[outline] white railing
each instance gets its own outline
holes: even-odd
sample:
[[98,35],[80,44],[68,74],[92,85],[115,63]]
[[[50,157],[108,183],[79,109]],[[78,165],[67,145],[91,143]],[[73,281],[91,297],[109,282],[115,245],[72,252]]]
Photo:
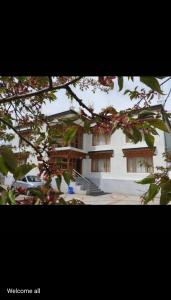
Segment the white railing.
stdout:
[[91,183],[77,171],[74,169],[73,170],[73,176],[77,176],[82,178],[83,180],[89,184]]

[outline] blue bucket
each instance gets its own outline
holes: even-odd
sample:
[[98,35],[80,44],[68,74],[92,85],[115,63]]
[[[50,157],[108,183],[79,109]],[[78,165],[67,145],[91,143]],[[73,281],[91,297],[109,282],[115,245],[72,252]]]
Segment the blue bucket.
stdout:
[[69,186],[68,187],[68,194],[74,194],[74,190],[73,187]]

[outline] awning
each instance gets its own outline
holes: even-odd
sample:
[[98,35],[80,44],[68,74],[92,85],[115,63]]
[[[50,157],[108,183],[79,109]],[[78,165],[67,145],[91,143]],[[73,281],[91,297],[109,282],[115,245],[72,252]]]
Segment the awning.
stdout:
[[155,155],[155,153],[156,147],[155,147],[152,149],[151,149],[147,147],[142,147],[144,148],[138,148],[126,149],[122,149],[124,156],[125,157],[150,157],[154,155]]
[[96,159],[105,158],[109,158],[113,157],[113,150],[108,150],[104,151],[94,151],[88,152],[90,158],[95,158],[93,159],[98,158]]

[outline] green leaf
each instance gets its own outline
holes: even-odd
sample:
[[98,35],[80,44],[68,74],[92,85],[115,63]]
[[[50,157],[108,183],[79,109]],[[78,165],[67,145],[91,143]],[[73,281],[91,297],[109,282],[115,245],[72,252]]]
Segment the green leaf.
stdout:
[[155,139],[153,135],[144,133],[144,135],[145,141],[148,146],[148,147],[153,148],[154,147],[154,143]]
[[151,183],[147,193],[145,197],[144,198],[144,204],[147,204],[149,201],[153,200],[158,193],[160,189],[160,186],[157,185],[153,183]]
[[68,186],[70,183],[70,179],[71,181],[72,176],[68,171],[64,171],[63,176],[66,183]]
[[84,131],[87,133],[89,133],[91,128],[90,125],[92,124],[88,121],[84,121]]
[[168,181],[162,184],[161,185],[161,191],[160,204],[163,205],[167,205],[171,200],[171,193],[170,195],[171,189],[171,180],[166,180]]
[[8,194],[9,201],[11,205],[16,205],[16,200],[14,195],[12,191],[9,191]]
[[118,82],[119,90],[120,92],[123,88],[123,77],[118,76]]
[[61,175],[58,175],[55,179],[58,190],[58,191],[62,191],[60,190],[62,179]]
[[0,156],[0,171],[5,177],[8,173],[8,169],[6,165],[2,156]]
[[27,77],[25,76],[17,76],[16,78],[21,81],[23,81],[27,79]]
[[0,200],[0,204],[2,205],[6,205],[7,203],[11,205],[16,205],[16,200],[14,195],[12,191],[6,191],[2,192]]
[[139,181],[136,181],[136,183],[141,184],[147,184],[154,183],[155,182],[155,178],[154,175],[150,175],[146,177]]
[[0,198],[0,205],[6,205],[8,201],[8,191],[3,191]]
[[149,120],[148,123],[149,123],[154,126],[154,127],[166,132],[170,132],[169,131],[163,120],[157,119],[151,119],[153,120]]
[[65,145],[68,145],[74,137],[77,131],[77,128],[73,127],[69,128],[68,128],[64,134],[64,139]]
[[126,89],[124,93],[124,95],[125,95],[130,92],[130,90]]
[[34,168],[37,166],[34,164],[25,164],[23,165],[22,165],[16,168],[15,172],[13,172],[13,177],[14,175],[15,180],[18,180],[25,176],[26,174]]
[[151,111],[147,110],[144,110],[142,111],[138,114],[139,119],[140,118],[142,118],[155,115],[155,113]]
[[160,205],[167,205],[171,200],[171,195],[169,193],[165,192],[161,192],[160,201]]
[[6,166],[8,169],[12,174],[14,173],[17,167],[17,161],[14,155],[14,154],[11,149],[7,148],[6,149],[2,149],[1,152],[3,158]]
[[133,129],[133,134],[135,142],[136,143],[140,141],[142,141],[142,135],[140,131],[141,130],[139,130],[135,127],[131,129]]
[[[123,131],[126,136],[133,141],[134,141],[134,136],[126,129],[123,130]],[[112,133],[113,133],[113,132],[112,131]]]
[[58,203],[56,204],[61,205],[67,205],[67,203],[63,198],[59,198],[58,201]]
[[44,196],[43,192],[39,191],[41,190],[37,188],[32,189],[32,187],[29,191],[31,196],[35,196],[41,199],[43,199]]
[[145,85],[149,87],[153,90],[159,92],[157,93],[163,94],[162,89],[161,91],[160,85],[158,81],[155,77],[147,76],[141,76],[140,79],[141,82],[145,84]]

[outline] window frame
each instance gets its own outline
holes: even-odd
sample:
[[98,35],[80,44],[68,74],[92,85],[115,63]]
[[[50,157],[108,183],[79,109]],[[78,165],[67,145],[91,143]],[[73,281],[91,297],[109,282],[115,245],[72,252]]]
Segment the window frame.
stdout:
[[[110,173],[111,171],[111,159],[107,157],[105,158],[91,158],[91,172],[94,173]],[[103,171],[99,171],[99,166],[98,164],[100,160],[104,160],[103,161],[105,168],[105,170]],[[94,166],[94,162],[97,161],[97,170],[95,170]]]
[[[143,156],[145,157],[141,156],[141,157],[136,156],[134,157],[126,157],[127,164],[127,173],[140,173],[144,174],[146,173],[150,173],[154,171],[154,165],[153,156]],[[146,171],[146,170],[143,172],[137,172],[137,163],[136,166],[136,171],[132,171],[134,172],[128,170],[129,169],[128,167],[129,161],[127,160],[132,159],[133,161],[133,159],[137,160],[136,159],[140,158],[139,159],[143,158],[146,162],[147,159],[151,158],[152,164],[152,165],[149,169],[153,168],[151,169],[153,170]]]
[[[103,134],[93,133],[92,136],[92,146],[97,146],[106,145],[110,145],[111,143],[111,134]],[[100,137],[101,135],[104,139],[104,143],[100,143]]]

